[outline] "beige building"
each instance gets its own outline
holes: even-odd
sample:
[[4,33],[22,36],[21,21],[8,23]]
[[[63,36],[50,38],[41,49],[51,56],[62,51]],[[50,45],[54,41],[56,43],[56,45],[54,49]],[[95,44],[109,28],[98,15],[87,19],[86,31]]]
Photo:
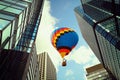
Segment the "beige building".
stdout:
[[88,80],[112,80],[109,76],[109,75],[105,69],[104,69],[102,64],[97,64],[97,65],[87,68],[86,67],[87,74],[88,75],[86,75]]
[[50,58],[48,54],[49,53],[44,52],[38,55],[38,59],[39,73],[40,74],[39,77],[40,75],[39,80],[57,80],[56,77],[56,71],[55,67]]

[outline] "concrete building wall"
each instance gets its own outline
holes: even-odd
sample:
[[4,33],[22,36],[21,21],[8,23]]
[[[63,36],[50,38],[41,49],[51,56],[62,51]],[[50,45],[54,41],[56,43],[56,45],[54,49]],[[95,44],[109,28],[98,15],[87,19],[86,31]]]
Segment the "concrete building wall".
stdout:
[[39,79],[42,80],[57,80],[56,75],[57,77],[56,72],[56,70],[48,54],[49,53],[44,52],[39,54],[38,55],[39,71],[40,77]]
[[88,44],[89,46],[93,51],[100,61],[101,63],[102,61],[100,55],[99,48],[98,50],[98,45],[96,41],[95,36],[93,29],[93,27],[82,18],[79,14],[79,13],[76,12],[75,14],[78,21],[78,22],[82,35]]
[[88,80],[112,80],[107,72],[102,65],[103,64],[99,64],[92,66],[88,68],[86,68],[87,74],[88,75],[86,75]]

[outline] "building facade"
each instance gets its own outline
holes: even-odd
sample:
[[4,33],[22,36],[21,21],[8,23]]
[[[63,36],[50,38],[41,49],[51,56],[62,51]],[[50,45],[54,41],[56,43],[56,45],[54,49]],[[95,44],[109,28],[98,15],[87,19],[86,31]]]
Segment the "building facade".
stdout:
[[27,59],[27,63],[23,76],[23,80],[39,80],[39,72],[38,61],[37,56],[36,47],[34,44],[33,47],[31,48],[33,48],[30,54],[29,53],[29,58]]
[[92,66],[88,68],[86,68],[87,73],[86,78],[87,76],[87,80],[112,80],[112,77],[111,79],[108,73],[104,68],[102,64],[98,64],[93,66]]
[[42,13],[43,3],[45,1],[41,0],[1,0],[0,3],[0,55],[3,55],[1,56],[0,57],[0,71],[1,73],[0,80],[39,80],[39,75],[37,59],[37,54],[35,44],[36,37],[40,22]]
[[107,70],[112,77],[113,75],[116,79],[120,80],[120,75],[119,77],[120,71],[120,65],[119,67],[120,61],[120,31],[119,33],[120,27],[119,28],[120,22],[120,1],[118,0],[81,0],[81,5],[79,7],[75,8],[75,12],[80,28],[81,32],[83,36],[86,41],[97,57],[103,65],[106,70]]
[[2,50],[0,58],[0,63],[1,61],[0,66],[0,80],[39,80],[39,74],[38,65],[37,58],[36,49],[35,45],[33,45],[31,53],[23,52],[24,51],[9,50],[6,49]]
[[48,54],[49,53],[44,52],[40,54],[38,54],[38,61],[39,67],[39,71],[40,77],[39,75],[39,80],[57,80],[56,74],[56,70],[54,65],[51,60]]

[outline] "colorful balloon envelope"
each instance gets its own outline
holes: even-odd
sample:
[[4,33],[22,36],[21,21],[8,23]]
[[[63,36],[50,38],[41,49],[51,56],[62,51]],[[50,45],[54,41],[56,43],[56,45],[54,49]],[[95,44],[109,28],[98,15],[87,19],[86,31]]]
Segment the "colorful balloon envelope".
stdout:
[[[65,27],[61,28],[56,29],[54,32],[53,31],[51,42],[52,40],[52,44],[57,50],[60,54],[63,59],[64,59],[64,64],[66,62],[64,58],[66,56],[67,56],[76,45],[78,41],[78,37],[77,33],[73,30],[69,28]],[[67,64],[62,65],[64,66]]]

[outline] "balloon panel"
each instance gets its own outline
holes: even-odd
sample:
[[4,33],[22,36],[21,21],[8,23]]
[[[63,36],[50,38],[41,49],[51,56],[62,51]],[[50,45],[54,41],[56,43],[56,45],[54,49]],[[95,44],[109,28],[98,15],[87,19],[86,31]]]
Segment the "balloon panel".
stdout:
[[64,33],[72,30],[68,28],[58,28],[60,29],[56,29],[53,33],[52,38],[52,43],[55,48],[56,46],[56,42],[59,36],[60,38],[60,35],[64,34]]
[[70,51],[74,48],[78,41],[78,34],[77,36],[76,32],[69,28],[60,28],[58,29],[53,32],[52,39],[52,45],[58,50],[62,57],[64,57],[64,56],[69,54]]
[[78,37],[75,32],[69,32],[62,34],[57,38],[56,45],[57,48],[64,46],[69,47],[71,50],[72,48],[72,47],[76,45],[78,41]]

